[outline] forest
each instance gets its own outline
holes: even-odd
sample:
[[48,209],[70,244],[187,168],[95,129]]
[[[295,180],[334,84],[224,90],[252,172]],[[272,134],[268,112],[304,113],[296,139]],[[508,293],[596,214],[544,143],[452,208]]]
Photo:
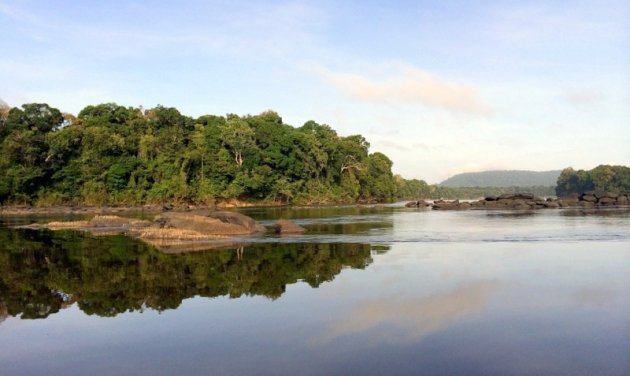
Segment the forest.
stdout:
[[348,203],[390,202],[397,199],[474,198],[505,193],[528,192],[539,196],[564,195],[598,189],[610,191],[630,191],[630,167],[601,165],[590,171],[567,169],[562,171],[556,186],[449,187],[442,185],[431,185],[419,179],[408,180],[392,173],[392,161],[381,152],[369,153],[369,142],[361,135],[341,136],[328,125],[310,121],[297,128],[285,123],[276,112],[267,111],[257,115],[206,115],[195,118],[183,115],[176,108],[160,106],[154,108],[126,107],[111,103],[87,106],[76,116],[41,103],[31,103],[16,107],[0,106],[0,204],[45,206],[77,204],[98,205],[139,205],[172,203],[212,205],[219,201],[233,199],[258,203],[313,205]]
[[557,181],[556,192],[557,196],[562,197],[574,193],[581,193],[589,191],[603,191],[619,193],[626,192],[630,192],[630,167],[624,166],[600,165],[590,170],[575,170],[572,168],[567,168],[562,171]]
[[269,111],[253,116],[228,115],[224,116],[206,115],[195,119],[181,114],[176,108],[160,106],[149,109],[122,106],[112,103],[86,106],[76,117],[45,104],[34,103],[4,110],[0,116],[0,202],[6,204],[26,204],[43,206],[76,203],[92,205],[119,204],[134,205],[173,202],[208,204],[223,199],[233,199],[286,203],[319,204],[365,201],[370,202],[390,202],[396,197],[390,158],[381,153],[368,153],[369,142],[361,135],[340,136],[329,126],[310,121],[297,128],[284,123],[277,113]]

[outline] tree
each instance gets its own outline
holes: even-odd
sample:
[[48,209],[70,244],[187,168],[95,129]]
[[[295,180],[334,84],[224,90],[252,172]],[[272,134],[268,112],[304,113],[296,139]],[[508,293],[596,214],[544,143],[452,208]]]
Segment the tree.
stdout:
[[9,133],[5,126],[5,123],[9,113],[11,109],[5,102],[0,99],[0,141],[1,143],[4,138]]
[[233,157],[235,164],[240,167],[243,165],[245,155],[254,153],[255,145],[254,132],[253,130],[246,121],[238,117],[231,117],[222,128],[221,137],[224,146],[229,150]]
[[201,202],[209,202],[217,198],[238,198],[248,200],[274,200],[312,203],[350,202],[359,198],[386,201],[393,199],[394,186],[390,160],[381,153],[368,154],[369,144],[362,135],[341,137],[329,126],[310,121],[297,129],[285,123],[277,113],[268,111],[252,116],[227,115],[223,116],[205,115],[193,120],[171,107],[158,106],[150,109],[126,107],[113,103],[86,106],[75,118],[45,104],[27,104],[7,111],[2,123],[0,145],[0,202],[17,202],[44,203],[70,201],[98,204],[107,203],[140,204],[170,200]]
[[24,104],[21,109],[16,107],[11,109],[8,114],[5,123],[6,128],[8,132],[15,130],[25,131],[29,130],[37,134],[47,133],[57,129],[63,124],[64,120],[63,116],[59,110],[51,107],[48,104],[36,103]]

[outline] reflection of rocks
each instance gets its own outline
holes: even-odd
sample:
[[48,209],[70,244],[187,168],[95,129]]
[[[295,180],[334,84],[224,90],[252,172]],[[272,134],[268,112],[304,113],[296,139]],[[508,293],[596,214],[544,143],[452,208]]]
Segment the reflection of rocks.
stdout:
[[146,237],[143,241],[153,246],[160,251],[164,253],[171,254],[199,251],[216,250],[231,250],[249,245],[249,243],[235,239],[226,239],[214,238],[207,240],[192,240],[170,239],[161,238],[157,239],[147,239]]
[[392,341],[401,340],[401,341],[416,340],[441,329],[458,320],[482,311],[490,297],[497,290],[499,283],[491,281],[479,281],[458,287],[451,291],[426,297],[405,299],[400,297],[377,299],[379,300],[359,304],[340,320],[332,325],[330,332],[326,335],[326,339],[332,339],[345,335],[365,332],[382,325],[386,325],[400,330],[390,337],[383,339]]
[[0,305],[0,324],[4,321],[5,321],[8,316],[9,316],[7,308],[3,305]]

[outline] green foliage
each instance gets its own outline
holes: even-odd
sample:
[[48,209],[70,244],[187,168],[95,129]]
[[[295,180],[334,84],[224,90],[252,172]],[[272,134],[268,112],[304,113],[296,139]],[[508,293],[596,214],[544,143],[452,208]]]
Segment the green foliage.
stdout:
[[630,192],[630,167],[624,166],[600,165],[591,170],[575,170],[571,168],[564,169],[558,178],[556,188],[556,194],[559,196],[566,196],[572,193],[582,193],[587,191],[598,190],[612,192]]
[[160,106],[148,110],[105,103],[84,108],[76,118],[66,115],[67,122],[58,110],[43,104],[29,104],[9,110],[2,119],[0,146],[0,203],[35,203],[42,205],[72,202],[94,204],[118,203],[139,204],[173,201],[197,203],[211,203],[216,199],[271,200],[285,203],[318,204],[349,202],[360,200],[390,201],[394,199],[396,188],[391,171],[392,162],[382,153],[368,154],[369,144],[361,135],[342,137],[329,127],[310,121],[298,129],[286,124],[277,113],[270,110],[254,116],[240,116],[232,114],[225,116],[204,115],[195,120],[181,114],[177,109]]

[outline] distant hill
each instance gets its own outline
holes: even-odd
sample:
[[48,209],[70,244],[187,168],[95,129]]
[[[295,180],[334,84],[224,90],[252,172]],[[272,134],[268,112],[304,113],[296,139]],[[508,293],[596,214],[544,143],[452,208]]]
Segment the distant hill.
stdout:
[[544,171],[506,170],[497,170],[495,171],[489,171],[466,173],[457,174],[440,183],[441,186],[450,187],[512,187],[516,186],[520,187],[537,186],[555,186],[562,170]]

